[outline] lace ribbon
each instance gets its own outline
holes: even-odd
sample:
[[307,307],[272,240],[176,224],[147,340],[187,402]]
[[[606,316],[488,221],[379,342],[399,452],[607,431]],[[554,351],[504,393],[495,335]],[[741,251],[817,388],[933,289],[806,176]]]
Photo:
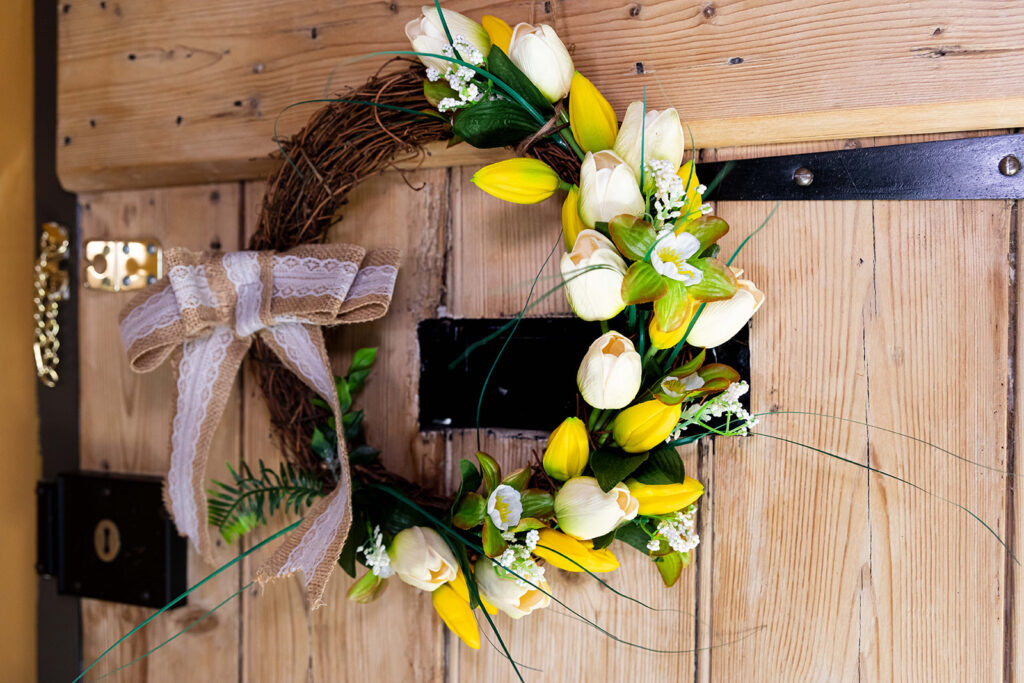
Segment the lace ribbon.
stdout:
[[341,414],[321,327],[375,320],[387,313],[399,264],[397,250],[366,250],[356,245],[303,245],[287,252],[197,252],[172,248],[165,253],[167,275],[131,300],[120,313],[121,339],[134,372],[149,372],[171,357],[176,379],[176,409],[172,429],[170,467],[164,489],[165,503],[182,535],[187,536],[200,554],[208,557],[211,549],[205,493],[205,470],[214,432],[222,416],[235,375],[256,334],[275,352],[282,362],[330,405],[334,414],[341,476],[336,489],[309,510],[300,526],[287,537],[268,562],[256,571],[256,580],[262,583],[302,571],[312,608],[320,607],[325,586],[340,554],[351,522],[351,487]]

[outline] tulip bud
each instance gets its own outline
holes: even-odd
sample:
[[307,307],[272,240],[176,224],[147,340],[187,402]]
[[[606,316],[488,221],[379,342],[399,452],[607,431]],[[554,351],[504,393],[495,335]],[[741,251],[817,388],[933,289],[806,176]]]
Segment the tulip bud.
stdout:
[[611,149],[614,144],[618,130],[617,118],[610,104],[591,82],[577,71],[572,77],[568,109],[571,130],[574,138],[584,152],[597,152],[607,149]]
[[514,63],[549,101],[556,102],[564,98],[569,91],[574,71],[573,62],[566,48],[553,29],[545,24],[535,26],[527,23],[519,23],[514,27],[507,54]]
[[568,302],[578,317],[587,321],[607,320],[612,318],[624,309],[625,305],[620,294],[626,268],[625,263],[612,242],[596,231],[588,229],[579,234],[571,252],[563,255],[560,266]]
[[370,571],[365,574],[352,585],[347,592],[347,598],[361,604],[368,604],[376,599],[384,590],[387,586],[386,580]]
[[656,316],[652,317],[648,328],[651,345],[656,348],[661,349],[668,349],[673,348],[680,342],[687,331],[689,326],[688,321],[681,325],[671,332],[666,332],[662,331]]
[[560,180],[555,170],[542,161],[530,158],[514,158],[494,163],[482,168],[475,173],[471,180],[481,189],[502,200],[522,204],[531,204],[540,202],[550,197],[559,186]]
[[[456,578],[448,583],[447,585],[451,587],[461,599],[467,603],[470,603],[470,594],[466,579],[461,569],[459,569]],[[480,594],[480,601],[482,606],[487,613],[493,615],[497,614],[497,609],[487,601]]]
[[571,186],[563,203],[561,215],[563,231],[563,236],[566,252],[571,251],[578,236],[586,227],[580,218],[578,209],[579,203],[579,190],[577,186]]
[[493,44],[498,47],[504,52],[508,54],[512,33],[512,29],[506,21],[492,15],[485,15],[481,17],[481,23]]
[[639,515],[663,515],[682,510],[696,501],[704,493],[704,486],[699,481],[687,476],[682,483],[678,483],[659,485],[649,485],[641,483],[634,479],[629,479],[626,483],[631,493],[639,502]]
[[595,550],[591,541],[581,541],[561,532],[548,528],[540,529],[538,544],[532,553],[554,566],[565,571],[576,572],[587,571],[597,573],[610,572],[619,568],[619,562],[613,553],[606,548]]
[[550,599],[548,595],[550,589],[546,581],[533,581],[541,590],[530,585],[522,586],[512,573],[499,575],[503,570],[487,557],[481,556],[477,561],[474,568],[474,574],[479,589],[489,602],[513,619],[518,619],[534,611],[548,606]]
[[506,484],[499,484],[489,495],[486,508],[488,516],[499,530],[505,531],[519,524],[523,510],[520,491]]
[[752,317],[765,301],[765,295],[749,280],[738,280],[738,289],[730,299],[708,302],[694,324],[687,338],[687,343],[696,347],[711,348],[721,345],[733,337]]
[[642,361],[632,342],[622,334],[612,331],[601,336],[591,344],[582,361],[577,374],[577,384],[583,398],[589,405],[601,410],[622,408],[628,405],[635,397],[641,386],[642,372]]
[[575,477],[564,484],[555,496],[555,512],[559,527],[566,533],[580,540],[588,540],[607,534],[625,522],[633,519],[638,511],[638,503],[631,495],[625,484],[620,483],[607,492],[603,491],[594,477]]
[[595,153],[588,152],[581,167],[579,215],[584,224],[592,228],[598,222],[607,222],[619,215],[625,214],[635,216],[643,214],[645,207],[645,201],[638,185],[636,177],[628,164],[614,152],[607,150]]
[[553,431],[549,437],[543,457],[543,469],[553,478],[563,481],[581,475],[589,460],[589,446],[587,430],[581,419],[571,417],[566,419]]
[[427,527],[409,527],[399,532],[393,539],[388,551],[392,567],[397,575],[403,582],[426,591],[433,591],[443,584],[456,578],[458,563],[451,550],[435,529]]
[[647,110],[645,115],[643,102],[634,102],[629,105],[615,142],[614,151],[632,168],[637,179],[641,177],[641,164],[656,159],[667,161],[671,164],[674,172],[680,168],[684,152],[684,144],[683,130],[678,112],[673,107],[662,111]]
[[466,644],[473,649],[480,649],[480,638],[478,626],[472,610],[450,585],[441,585],[434,591],[431,597],[433,606],[448,628],[454,633]]
[[613,422],[613,438],[622,449],[631,453],[642,453],[650,450],[660,444],[675,430],[681,415],[681,404],[667,405],[657,400],[649,400],[630,407],[622,411]]
[[[435,7],[422,7],[422,17],[409,21],[405,28],[406,35],[416,53],[443,54],[449,42],[439,15]],[[461,36],[485,57],[489,53],[490,39],[484,28],[461,13],[445,9],[444,18],[453,40]],[[419,57],[423,64],[436,69],[443,75],[453,62],[432,57]]]

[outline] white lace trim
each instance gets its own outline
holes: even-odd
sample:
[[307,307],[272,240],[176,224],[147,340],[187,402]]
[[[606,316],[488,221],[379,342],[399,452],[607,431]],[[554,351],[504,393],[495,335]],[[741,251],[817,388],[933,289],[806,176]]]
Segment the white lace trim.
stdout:
[[235,317],[235,329],[238,336],[242,337],[249,336],[265,327],[260,315],[263,288],[258,253],[253,251],[225,253],[221,259],[228,278],[234,286],[236,294]]
[[181,311],[202,306],[212,308],[218,307],[219,303],[215,294],[210,288],[204,265],[178,265],[169,270],[168,277]]
[[121,324],[121,335],[123,346],[127,352],[137,341],[148,336],[157,330],[168,326],[180,319],[179,309],[174,292],[170,286],[155,295],[150,297],[143,303],[131,311]]
[[327,552],[341,530],[347,506],[348,491],[340,487],[335,492],[331,501],[323,511],[313,522],[308,531],[303,535],[302,540],[291,552],[279,571],[277,575],[282,577],[300,570],[304,575],[304,582],[307,587],[314,577],[316,568],[326,561],[334,562],[333,558],[326,558]]
[[395,265],[384,265],[382,266],[372,266],[360,269],[357,274],[351,288],[348,292],[346,299],[351,300],[374,294],[391,296],[397,275],[398,269]]
[[194,462],[197,455],[197,446],[215,383],[229,346],[235,337],[228,327],[217,327],[210,335],[187,341],[183,345],[183,354],[179,369],[177,406],[173,422],[171,460],[168,476],[168,492],[175,523],[192,541],[193,545],[199,550],[199,515],[193,493]]
[[356,276],[358,266],[350,261],[292,256],[273,256],[273,297],[286,298],[312,296],[332,296],[340,300],[344,299]]
[[275,341],[284,352],[288,359],[301,376],[309,381],[317,392],[333,406],[337,401],[337,396],[332,375],[327,368],[319,351],[310,338],[308,330],[302,324],[287,323],[275,325],[269,329]]

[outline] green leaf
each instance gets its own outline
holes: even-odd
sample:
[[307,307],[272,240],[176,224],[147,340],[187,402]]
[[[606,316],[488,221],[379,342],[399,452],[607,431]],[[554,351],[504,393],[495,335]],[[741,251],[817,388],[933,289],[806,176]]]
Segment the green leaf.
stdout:
[[498,46],[492,45],[487,58],[487,68],[489,72],[509,86],[541,114],[550,116],[553,112],[552,105],[533,83],[511,60]]
[[683,569],[689,562],[689,553],[686,553],[686,559],[684,563],[683,554],[674,551],[655,560],[655,564],[666,586],[671,587],[676,583]]
[[608,232],[619,251],[627,258],[634,261],[641,261],[645,259],[648,252],[657,239],[657,234],[654,228],[643,219],[627,215],[621,215],[612,219],[608,225]]
[[423,92],[426,99],[430,104],[436,108],[443,99],[448,98],[459,99],[458,93],[444,80],[432,81],[425,79],[423,83]]
[[479,488],[482,480],[480,472],[474,464],[467,459],[461,459],[459,464],[461,479],[460,486],[455,499],[459,499],[463,493],[474,492]]
[[611,235],[609,229],[609,223],[602,221],[596,221],[594,227],[594,229],[606,237],[611,239]]
[[631,305],[652,302],[664,295],[668,289],[665,279],[655,270],[651,264],[643,261],[637,261],[630,265],[625,274],[621,287],[621,295],[625,305]]
[[649,535],[641,528],[639,519],[634,520],[620,527],[616,532],[616,539],[624,542],[646,555],[648,555],[647,543],[651,540]]
[[523,517],[545,518],[551,516],[554,512],[554,498],[552,493],[539,489],[527,489],[521,493],[522,513]]
[[613,530],[605,535],[592,539],[593,549],[597,550],[605,548],[611,544],[616,538],[617,530]]
[[378,458],[380,451],[366,444],[362,444],[349,452],[349,460],[351,464],[366,466],[373,464]]
[[508,531],[516,533],[544,528],[548,525],[542,521],[532,517],[522,517],[519,523]]
[[703,215],[688,223],[685,228],[685,232],[692,234],[700,241],[700,252],[714,244],[729,231],[729,225],[720,217],[708,215]]
[[357,554],[356,549],[364,543],[367,534],[365,524],[358,524],[354,522],[350,528],[349,536],[347,536],[338,560],[338,563],[347,574],[351,577],[355,577],[356,569]]
[[483,530],[481,536],[483,550],[487,556],[492,558],[500,556],[507,549],[507,543],[501,535],[501,532],[489,517],[485,516]]
[[365,385],[366,380],[371,372],[370,368],[351,372],[346,378],[350,394],[354,395],[362,391]]
[[336,444],[334,439],[330,439],[321,431],[319,427],[314,427],[311,443],[311,447],[315,454],[323,460],[329,462],[336,458],[337,452]]
[[349,370],[350,374],[355,371],[370,369],[375,361],[378,351],[378,347],[365,347],[357,350],[354,354]]
[[706,349],[700,349],[698,353],[685,363],[671,373],[673,377],[683,378],[698,371],[703,365],[706,357]]
[[497,486],[501,480],[501,475],[500,468],[495,460],[491,456],[481,451],[477,451],[476,456],[479,463],[486,491],[489,495]]
[[508,474],[501,482],[521,492],[528,484],[531,477],[532,471],[529,467],[525,467]]
[[721,251],[720,245],[716,244],[712,244],[705,249],[699,253],[699,257],[704,258],[717,258]]
[[348,411],[352,405],[352,398],[348,383],[344,378],[336,377],[335,380],[336,390],[341,412],[344,413]]
[[675,448],[663,444],[650,451],[648,464],[660,470],[671,481],[668,483],[682,483],[685,479],[685,469],[681,458]]
[[541,128],[539,124],[519,106],[507,99],[489,100],[485,99],[461,111],[456,117],[453,124],[453,132],[471,145],[478,148],[490,148],[515,146]]
[[739,382],[741,378],[739,372],[727,364],[713,363],[704,366],[698,370],[698,375],[707,382],[722,380],[726,381],[726,385],[736,382]]
[[358,410],[351,412],[346,412],[343,416],[344,435],[347,441],[356,441],[361,431],[364,417],[364,411]]
[[608,492],[617,484],[624,480],[648,458],[648,454],[630,455],[618,448],[604,447],[592,453],[590,459],[590,466],[602,490]]
[[476,492],[469,492],[463,495],[454,509],[454,513],[452,517],[452,523],[457,527],[465,530],[472,529],[483,523],[486,509],[486,500]]
[[665,485],[673,483],[666,474],[658,468],[649,460],[633,473],[632,477],[641,483],[649,485]]
[[666,278],[667,292],[654,302],[653,306],[661,329],[665,331],[673,331],[688,321],[693,303],[686,286],[681,282]]
[[699,258],[688,261],[701,271],[703,275],[701,282],[687,287],[688,294],[694,299],[701,302],[708,302],[727,299],[731,298],[737,291],[738,283],[730,268],[717,259],[709,258]]

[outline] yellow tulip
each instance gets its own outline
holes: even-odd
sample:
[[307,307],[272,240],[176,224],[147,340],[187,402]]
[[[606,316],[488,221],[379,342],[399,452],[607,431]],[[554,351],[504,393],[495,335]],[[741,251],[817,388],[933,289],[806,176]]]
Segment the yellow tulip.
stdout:
[[433,591],[431,598],[435,609],[447,627],[461,639],[465,644],[474,649],[480,649],[480,639],[479,630],[472,610],[450,585],[446,584]]
[[663,515],[682,510],[696,501],[704,493],[704,486],[699,481],[687,476],[682,483],[677,483],[662,485],[647,485],[632,479],[625,482],[631,493],[639,502],[639,515]]
[[662,329],[658,315],[653,316],[649,325],[649,334],[652,346],[661,349],[673,348],[682,340],[688,329],[692,318],[700,306],[700,302],[688,297],[686,304],[686,310],[682,317],[682,323],[673,330],[667,332]]
[[618,131],[617,117],[609,102],[588,79],[576,71],[572,78],[569,96],[569,117],[572,134],[584,152],[595,152],[612,148],[615,142]]
[[546,473],[556,479],[563,481],[581,475],[588,462],[589,456],[589,444],[586,426],[580,418],[571,417],[566,419],[550,434],[543,457],[543,467]]
[[509,24],[500,18],[490,15],[484,15],[480,22],[490,38],[492,43],[498,47],[507,54],[508,52],[513,30]]
[[561,216],[563,229],[563,236],[566,252],[571,251],[580,232],[587,228],[586,227],[579,215],[578,207],[579,201],[579,190],[577,186],[573,185],[569,190],[565,200],[563,203]]
[[[453,579],[448,583],[467,604],[471,601],[465,576],[460,568],[455,579]],[[478,592],[482,606],[489,614],[493,615],[497,614],[497,608],[492,605]]]
[[615,419],[613,425],[613,437],[620,447],[627,452],[640,453],[648,451],[660,444],[675,430],[681,416],[681,404],[671,406],[664,404],[657,400],[649,400],[630,407],[622,411]]
[[491,164],[477,171],[471,181],[486,192],[502,200],[522,204],[531,204],[540,202],[548,198],[558,189],[560,182],[558,175],[552,168],[542,161],[530,158],[514,158]]
[[556,530],[545,528],[540,530],[538,544],[532,553],[560,569],[572,572],[581,572],[585,570],[596,573],[610,572],[619,568],[619,562],[613,553],[606,548],[594,550],[592,541],[581,541]]

